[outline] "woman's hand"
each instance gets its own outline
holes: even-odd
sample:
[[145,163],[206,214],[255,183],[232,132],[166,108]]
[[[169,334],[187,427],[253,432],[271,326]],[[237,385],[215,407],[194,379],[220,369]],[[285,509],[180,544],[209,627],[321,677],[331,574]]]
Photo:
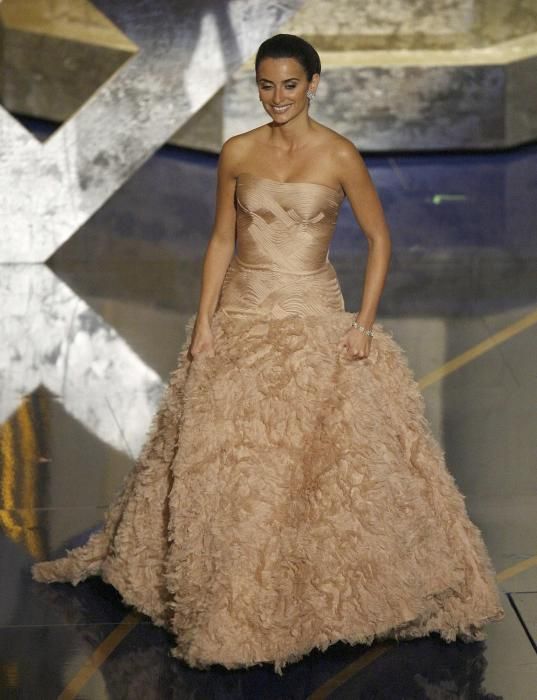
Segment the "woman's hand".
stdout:
[[213,334],[210,325],[209,321],[204,321],[198,318],[195,323],[188,355],[191,360],[195,359],[206,352],[208,357],[215,357],[214,342]]
[[341,338],[337,346],[338,351],[341,355],[343,351],[343,356],[347,359],[351,360],[360,359],[364,359],[368,357],[370,350],[372,338],[352,326]]

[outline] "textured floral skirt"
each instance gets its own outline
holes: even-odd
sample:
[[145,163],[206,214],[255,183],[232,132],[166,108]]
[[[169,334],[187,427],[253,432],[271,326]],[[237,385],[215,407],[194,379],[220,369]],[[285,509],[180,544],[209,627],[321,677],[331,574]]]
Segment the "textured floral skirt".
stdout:
[[187,336],[140,455],[106,513],[104,525],[83,546],[67,551],[62,558],[33,565],[33,577],[42,582],[67,581],[74,584],[96,574],[115,587],[125,601],[174,634],[173,655],[200,669],[216,662],[232,669],[269,661],[277,672],[317,647],[322,650],[338,641],[366,644],[385,638],[407,639],[437,632],[445,641],[485,639],[484,624],[504,617],[493,569],[480,532],[468,517],[465,504],[424,415],[424,401],[401,348],[378,322],[368,359],[345,360],[335,347],[354,316],[343,310],[307,316],[240,315],[218,308],[212,320],[216,356],[187,357],[195,316],[186,323]]

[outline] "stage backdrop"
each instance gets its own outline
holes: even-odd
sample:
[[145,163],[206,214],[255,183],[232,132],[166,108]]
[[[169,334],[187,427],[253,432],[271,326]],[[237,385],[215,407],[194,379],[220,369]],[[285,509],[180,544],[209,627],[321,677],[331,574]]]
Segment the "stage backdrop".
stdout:
[[[277,0],[27,0],[4,0],[0,5],[1,32],[0,183],[0,262],[35,262],[47,260],[165,142],[217,153],[226,137],[267,121],[257,99],[251,58],[260,41],[278,31],[296,32],[315,42],[323,59],[322,81],[311,114],[347,136],[363,151],[492,148],[515,145],[537,138],[537,5],[531,0],[423,0]],[[19,114],[51,119],[58,127],[43,143],[20,124]]]

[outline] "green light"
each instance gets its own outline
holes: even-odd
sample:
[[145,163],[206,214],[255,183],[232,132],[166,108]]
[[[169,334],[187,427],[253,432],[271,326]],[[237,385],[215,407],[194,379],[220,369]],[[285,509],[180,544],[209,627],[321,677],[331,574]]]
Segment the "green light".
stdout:
[[460,194],[435,194],[432,198],[433,204],[437,205],[441,204],[445,201],[463,201],[467,199],[466,195]]

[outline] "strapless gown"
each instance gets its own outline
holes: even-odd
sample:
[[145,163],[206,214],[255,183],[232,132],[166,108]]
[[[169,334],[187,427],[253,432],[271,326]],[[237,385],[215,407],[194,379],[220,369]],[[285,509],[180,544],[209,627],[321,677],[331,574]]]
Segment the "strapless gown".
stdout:
[[335,348],[354,316],[346,310],[338,279],[327,253],[344,195],[324,184],[284,183],[244,174],[237,179],[237,248],[227,270],[212,324],[216,356],[187,359],[195,315],[186,324],[187,335],[138,459],[106,512],[104,525],[82,546],[66,551],[63,557],[32,565],[35,580],[78,582],[96,574],[115,587],[127,602],[175,635],[171,654],[200,669],[216,662],[232,669],[269,661],[277,672],[315,648],[323,650],[336,641],[369,645],[376,639],[406,639],[437,633],[446,641],[485,639],[484,624],[504,617],[494,571],[480,531],[469,518],[464,501],[424,415],[424,401],[402,349],[380,323],[375,324],[370,356],[364,360],[347,360]]

